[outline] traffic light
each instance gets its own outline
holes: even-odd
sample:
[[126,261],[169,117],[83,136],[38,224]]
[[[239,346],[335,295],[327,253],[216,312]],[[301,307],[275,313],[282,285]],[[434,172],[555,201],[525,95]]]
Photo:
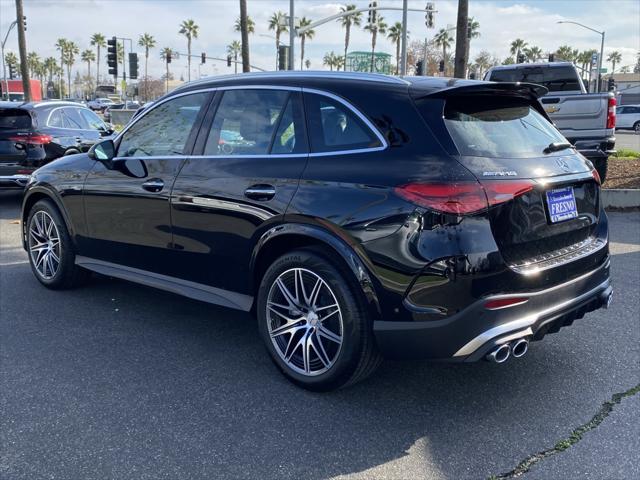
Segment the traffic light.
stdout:
[[470,21],[468,21],[467,28],[467,39],[471,39],[471,25]]
[[549,53],[548,58],[548,62],[554,62],[555,60],[555,54],[553,53]]
[[201,54],[201,64],[205,64],[206,62],[206,54],[207,53],[203,52]]
[[23,27],[25,32],[27,29],[27,23],[26,21],[27,17],[25,16],[23,16]]
[[278,70],[289,70],[289,45],[280,45],[278,51]]
[[419,60],[416,64],[416,75],[419,76],[423,76],[424,74],[424,64],[423,60]]
[[476,79],[476,72],[470,72],[469,77],[469,79],[474,80]]
[[9,63],[8,65],[9,69],[9,78],[12,79],[13,79],[15,75],[15,71],[14,69],[15,67],[13,63]]
[[172,59],[172,53],[173,52],[169,51],[166,53],[166,57],[165,59],[167,64],[170,63],[171,63]]
[[439,65],[439,72],[444,72],[445,70],[445,62],[444,60],[440,60]]
[[614,78],[609,76],[607,86],[608,84],[608,91],[615,91],[617,86]]
[[233,56],[229,55],[227,57],[227,67],[231,67],[232,61],[232,57]]
[[368,23],[371,24],[375,23],[377,18],[377,11],[375,10],[370,10],[377,7],[377,3],[378,2],[374,1],[370,3],[369,4],[368,19]]
[[117,47],[117,39],[115,36],[108,40],[107,41],[107,54],[108,66],[109,68],[108,73],[116,78],[118,75],[118,70]]
[[132,79],[137,79],[138,75],[138,57],[137,53],[130,53],[128,54],[129,66],[129,78]]
[[525,63],[526,58],[525,55],[521,53],[521,54],[518,55],[517,59],[517,63]]
[[434,28],[434,3],[430,2],[426,4],[425,11],[426,11],[425,18],[425,24],[427,28]]

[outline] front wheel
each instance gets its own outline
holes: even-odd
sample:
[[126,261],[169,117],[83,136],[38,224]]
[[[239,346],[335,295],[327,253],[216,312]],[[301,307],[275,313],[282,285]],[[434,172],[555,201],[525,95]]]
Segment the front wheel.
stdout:
[[317,391],[328,391],[358,382],[373,372],[380,362],[380,357],[375,346],[370,319],[366,315],[362,300],[359,296],[354,282],[350,280],[349,273],[320,250],[305,249],[286,254],[279,258],[269,267],[262,280],[258,297],[257,310],[260,332],[272,359],[285,376],[301,387]]
[[635,132],[635,133],[640,134],[640,121],[634,124],[633,128]]

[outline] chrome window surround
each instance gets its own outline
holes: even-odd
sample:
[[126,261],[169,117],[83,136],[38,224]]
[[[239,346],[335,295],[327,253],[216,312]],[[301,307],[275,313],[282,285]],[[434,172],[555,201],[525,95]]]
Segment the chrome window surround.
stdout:
[[49,113],[46,120],[45,125],[46,127],[58,129],[63,130],[71,130],[78,131],[76,130],[89,131],[99,131],[99,130],[88,128],[90,129],[76,128],[58,127],[49,125],[49,122],[52,115],[55,111],[73,108],[91,110],[85,107],[79,107],[71,105],[65,105],[59,107],[53,108]]
[[[144,111],[120,132],[113,142],[119,142],[121,137],[142,118],[155,108],[170,100],[184,96],[202,93],[231,90],[247,90],[251,89],[266,90],[281,90],[311,93],[327,97],[343,105],[361,120],[374,134],[381,143],[380,147],[374,147],[326,152],[311,152],[295,154],[237,155],[175,155],[176,158],[188,157],[193,158],[229,159],[234,158],[262,158],[266,157],[277,158],[316,157],[363,153],[385,150],[389,145],[385,138],[369,119],[348,101],[335,94],[321,90],[311,88],[269,85],[234,85],[230,86],[213,87],[174,94],[152,105],[148,110]],[[167,156],[146,156],[141,158],[149,159],[160,158],[167,158]]]

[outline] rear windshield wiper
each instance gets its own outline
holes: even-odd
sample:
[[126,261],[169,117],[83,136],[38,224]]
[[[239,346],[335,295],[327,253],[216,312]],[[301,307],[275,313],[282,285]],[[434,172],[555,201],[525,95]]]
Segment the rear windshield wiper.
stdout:
[[553,142],[548,145],[542,152],[546,154],[563,150],[574,147],[571,143],[565,142]]

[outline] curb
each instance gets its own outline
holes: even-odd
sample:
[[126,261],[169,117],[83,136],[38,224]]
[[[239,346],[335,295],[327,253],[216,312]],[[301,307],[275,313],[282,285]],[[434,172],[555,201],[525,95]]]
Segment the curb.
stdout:
[[640,209],[640,189],[601,189],[601,196],[605,209],[621,210],[632,209]]

